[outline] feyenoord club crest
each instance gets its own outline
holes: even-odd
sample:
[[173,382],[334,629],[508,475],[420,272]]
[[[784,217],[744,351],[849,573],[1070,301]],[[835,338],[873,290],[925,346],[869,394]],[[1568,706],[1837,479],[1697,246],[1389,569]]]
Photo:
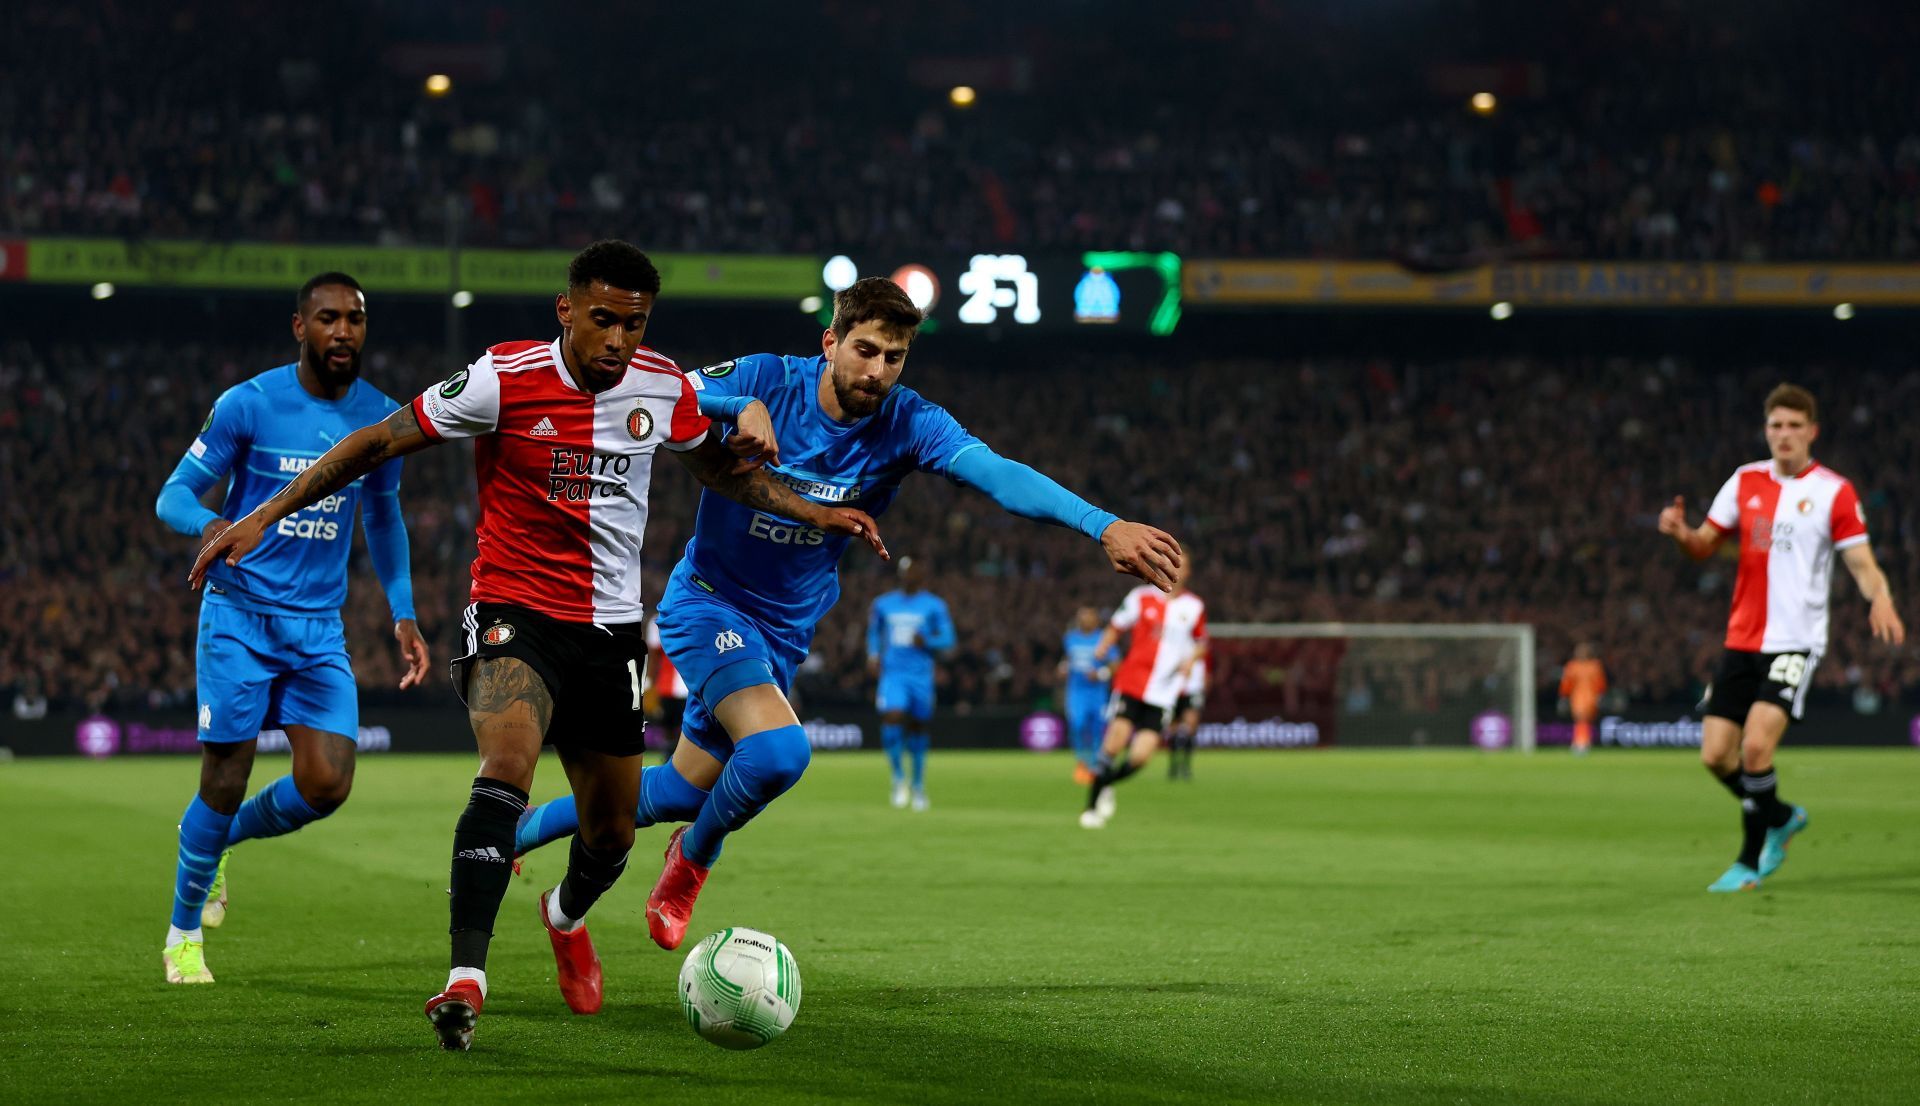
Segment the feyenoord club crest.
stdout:
[[510,624],[500,623],[489,627],[482,635],[482,641],[489,645],[499,646],[511,641],[515,633],[514,629]]
[[632,410],[627,418],[627,428],[631,437],[636,440],[645,440],[651,433],[654,425],[653,418],[648,410],[644,407],[637,407]]

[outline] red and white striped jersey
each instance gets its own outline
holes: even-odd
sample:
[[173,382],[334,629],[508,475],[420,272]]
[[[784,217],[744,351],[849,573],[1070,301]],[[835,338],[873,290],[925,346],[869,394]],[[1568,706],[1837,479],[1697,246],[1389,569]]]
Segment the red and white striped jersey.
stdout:
[[646,643],[648,647],[650,660],[650,684],[661,697],[686,700],[690,694],[687,684],[664,649],[656,620],[649,620],[646,630]]
[[621,624],[641,621],[641,554],[653,453],[659,445],[681,452],[700,445],[710,424],[697,410],[695,394],[672,361],[644,347],[638,348],[621,382],[598,395],[581,390],[565,368],[558,342],[504,342],[412,402],[421,429],[435,441],[474,436],[479,506],[477,555],[472,566],[472,599],[522,606],[564,621]]
[[1172,709],[1185,684],[1179,669],[1206,644],[1206,620],[1204,603],[1194,592],[1183,590],[1171,597],[1151,586],[1141,585],[1130,592],[1112,617],[1111,626],[1120,631],[1132,630],[1128,649],[1113,679],[1115,691],[1163,709]]
[[1207,680],[1208,662],[1204,657],[1194,663],[1189,677],[1180,693],[1187,696],[1204,696],[1207,690]]
[[1739,541],[1739,563],[1725,646],[1731,650],[1765,653],[1823,651],[1827,640],[1831,572],[1834,553],[1868,541],[1863,510],[1851,482],[1815,462],[1796,477],[1782,476],[1770,460],[1745,464],[1721,487],[1707,515],[1708,524]]

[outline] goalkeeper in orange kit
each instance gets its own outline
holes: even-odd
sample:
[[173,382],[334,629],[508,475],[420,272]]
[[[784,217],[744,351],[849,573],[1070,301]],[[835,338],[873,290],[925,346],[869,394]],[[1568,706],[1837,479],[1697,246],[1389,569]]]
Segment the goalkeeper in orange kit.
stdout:
[[1581,643],[1576,646],[1574,656],[1564,667],[1559,691],[1564,707],[1574,719],[1573,750],[1574,754],[1585,754],[1591,746],[1594,721],[1597,717],[1600,697],[1607,690],[1607,678],[1603,667],[1591,644]]

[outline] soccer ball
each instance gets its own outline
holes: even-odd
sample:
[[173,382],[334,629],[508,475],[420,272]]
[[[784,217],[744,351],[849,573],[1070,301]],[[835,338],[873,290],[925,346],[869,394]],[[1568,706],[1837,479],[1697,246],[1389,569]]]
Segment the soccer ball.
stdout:
[[802,986],[795,959],[787,947],[767,933],[747,928],[730,928],[707,936],[690,952],[679,974],[679,992],[682,1008],[695,1032],[710,1042],[725,1048],[741,1050],[761,1047],[779,1036],[791,1025],[801,1004]]

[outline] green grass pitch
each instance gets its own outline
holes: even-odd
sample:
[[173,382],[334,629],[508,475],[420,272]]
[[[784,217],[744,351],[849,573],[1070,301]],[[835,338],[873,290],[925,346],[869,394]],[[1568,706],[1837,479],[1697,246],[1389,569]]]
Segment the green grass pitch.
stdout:
[[[731,842],[701,902],[690,939],[732,923],[770,930],[794,949],[805,983],[804,1007],[788,1035],[757,1053],[725,1053],[691,1034],[673,995],[680,960],[647,942],[642,910],[666,833],[643,830],[630,872],[592,915],[609,991],[599,1017],[572,1017],[559,999],[534,902],[565,866],[563,845],[535,854],[505,901],[490,964],[491,996],[469,1055],[438,1051],[420,1006],[445,981],[447,845],[473,769],[470,757],[369,756],[343,812],[290,838],[246,844],[234,859],[232,914],[207,945],[214,987],[165,986],[158,955],[169,909],[176,821],[196,776],[186,759],[1,764],[0,1101],[37,1102],[1127,1102],[1920,1102],[1920,757],[1913,752],[1789,750],[1781,758],[1783,791],[1813,814],[1787,865],[1760,893],[1710,897],[1703,888],[1732,859],[1737,812],[1687,753],[1599,753],[1589,758],[1422,752],[1201,753],[1194,784],[1169,784],[1160,763],[1121,788],[1119,814],[1105,831],[1082,831],[1064,756],[935,752],[928,814],[889,809],[882,761],[873,754],[820,755],[799,788]],[[542,798],[564,785],[550,758],[535,786]],[[285,759],[262,758],[256,785],[285,770]]]

